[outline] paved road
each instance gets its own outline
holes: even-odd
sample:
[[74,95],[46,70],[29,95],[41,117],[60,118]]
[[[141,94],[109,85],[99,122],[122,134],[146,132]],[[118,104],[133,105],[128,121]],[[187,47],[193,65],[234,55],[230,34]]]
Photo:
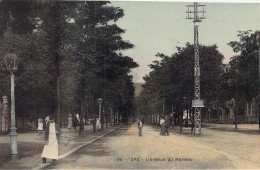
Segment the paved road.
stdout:
[[227,168],[260,168],[260,136],[231,132],[224,132],[206,129],[202,129],[203,134],[199,137],[195,137],[189,134],[190,129],[185,129],[183,134],[173,133],[171,131],[170,136],[160,136],[158,127],[146,125],[143,129],[143,137],[139,137],[136,124],[122,128],[112,134],[97,141],[65,159],[48,168],[63,169],[69,168],[70,169],[74,168],[95,169],[103,168],[110,169],[121,169],[125,168],[130,169],[152,169],[165,168],[169,169],[176,168],[180,168],[184,169],[191,168],[201,169],[208,168],[214,169]]

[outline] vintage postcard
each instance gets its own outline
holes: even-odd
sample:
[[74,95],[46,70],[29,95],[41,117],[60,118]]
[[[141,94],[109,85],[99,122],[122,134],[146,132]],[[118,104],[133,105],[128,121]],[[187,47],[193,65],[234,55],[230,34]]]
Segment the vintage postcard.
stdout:
[[7,0],[0,0],[0,169],[211,169],[260,169],[260,1],[203,1],[199,2],[187,1],[127,1]]

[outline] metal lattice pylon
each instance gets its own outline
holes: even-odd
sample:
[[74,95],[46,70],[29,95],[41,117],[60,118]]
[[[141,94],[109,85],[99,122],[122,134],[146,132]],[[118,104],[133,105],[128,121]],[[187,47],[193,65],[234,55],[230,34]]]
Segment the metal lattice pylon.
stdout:
[[[199,100],[200,98],[200,71],[199,56],[199,52],[198,35],[198,26],[196,25],[194,25],[194,54],[195,58],[194,67],[194,92],[195,100]],[[194,124],[195,125],[194,132],[195,135],[199,135],[201,132],[201,108],[199,107],[195,107]]]
[[[196,2],[194,2],[194,5],[187,5],[188,9],[186,13],[188,14],[187,20],[188,19],[193,19],[194,25],[194,68],[194,100],[200,100],[200,65],[199,61],[200,59],[199,52],[198,33],[198,23],[201,22],[201,19],[205,19],[204,14],[205,13],[204,8],[205,5],[201,5]],[[196,107],[195,105],[194,120],[194,135],[199,135],[201,132],[201,107]],[[203,7],[203,9],[202,11],[198,11],[198,7]],[[190,11],[190,7],[194,8],[194,10],[192,11]],[[199,13],[203,14],[200,18]],[[192,17],[191,14],[194,14]]]

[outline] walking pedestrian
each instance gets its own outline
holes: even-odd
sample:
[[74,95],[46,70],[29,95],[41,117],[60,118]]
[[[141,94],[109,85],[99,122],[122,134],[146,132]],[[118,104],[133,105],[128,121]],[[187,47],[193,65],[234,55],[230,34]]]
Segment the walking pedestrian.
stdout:
[[165,121],[163,117],[162,117],[160,121],[161,131],[160,130],[160,135],[165,135]]
[[68,121],[68,129],[70,129],[71,131],[72,125],[72,119],[73,121],[72,116],[73,115],[69,114]]
[[77,118],[74,114],[72,118],[73,124],[73,125],[76,131],[78,123]]
[[78,113],[77,112],[76,116],[78,123],[80,121],[80,117]]
[[61,130],[58,124],[56,124],[53,117],[50,117],[50,119],[47,125],[44,136],[45,142],[45,143],[41,157],[42,157],[42,163],[46,163],[46,159],[52,159],[54,161],[58,159],[58,140],[61,133]]
[[138,119],[137,125],[138,125],[139,132],[139,136],[142,136],[142,131],[143,123],[141,119]]
[[49,116],[49,114],[47,114],[45,118],[45,123],[47,128],[47,125],[50,119]]
[[37,129],[39,132],[43,131],[43,121],[40,117],[38,120],[38,125]]

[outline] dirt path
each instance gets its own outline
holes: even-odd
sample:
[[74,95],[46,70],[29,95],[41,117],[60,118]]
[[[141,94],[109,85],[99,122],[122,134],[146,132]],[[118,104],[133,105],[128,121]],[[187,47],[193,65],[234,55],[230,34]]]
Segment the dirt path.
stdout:
[[126,128],[123,128],[104,138],[84,148],[51,168],[105,168],[113,169],[114,168],[120,169],[125,168],[143,169],[147,168],[151,169],[164,168],[170,169],[175,168],[190,169],[201,169],[208,168],[215,169],[238,168],[260,168],[260,162],[258,161],[260,144],[260,137],[256,135],[248,135],[229,132],[225,132],[203,129],[203,134],[199,137],[195,137],[191,135],[183,134],[177,134],[171,133],[170,136],[159,136],[159,129],[156,127],[146,125],[143,129],[143,137],[138,137],[138,130],[135,124]]

